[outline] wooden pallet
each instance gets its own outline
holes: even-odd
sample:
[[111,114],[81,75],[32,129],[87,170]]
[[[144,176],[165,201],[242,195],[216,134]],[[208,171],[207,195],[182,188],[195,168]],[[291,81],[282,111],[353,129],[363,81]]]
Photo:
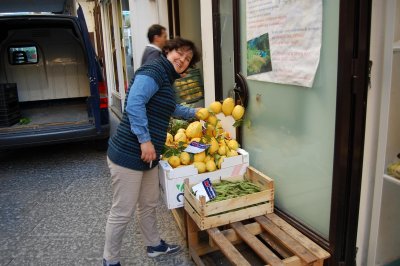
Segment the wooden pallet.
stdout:
[[[233,245],[244,241],[259,257],[266,265],[304,266],[305,265],[322,266],[325,259],[329,258],[330,254],[309,239],[274,213],[265,215],[254,218],[255,222],[246,223],[242,222],[234,222],[225,227],[228,229],[221,230],[215,227],[202,232],[190,216],[186,214],[187,226],[187,241],[190,256],[197,265],[205,265],[200,257],[214,251],[220,250],[233,265],[252,265]],[[208,242],[200,241],[199,233],[207,232],[208,236]]]

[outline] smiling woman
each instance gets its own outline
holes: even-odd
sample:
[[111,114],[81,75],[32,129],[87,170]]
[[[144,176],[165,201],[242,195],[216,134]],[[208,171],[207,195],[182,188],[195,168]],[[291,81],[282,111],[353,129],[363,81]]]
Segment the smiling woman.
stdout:
[[113,189],[113,201],[106,227],[106,236],[104,252],[104,265],[119,265],[119,255],[122,244],[122,237],[138,205],[138,216],[144,244],[147,248],[147,255],[152,258],[162,254],[172,254],[180,250],[180,246],[167,244],[160,236],[157,228],[156,209],[159,197],[158,162],[166,139],[169,122],[171,116],[184,119],[194,118],[196,109],[182,106],[175,102],[175,92],[171,85],[185,70],[199,61],[199,54],[193,42],[180,38],[176,38],[168,41],[164,55],[144,65],[137,70],[127,93],[125,108],[122,119],[116,133],[109,141],[108,158],[108,165],[110,169]]

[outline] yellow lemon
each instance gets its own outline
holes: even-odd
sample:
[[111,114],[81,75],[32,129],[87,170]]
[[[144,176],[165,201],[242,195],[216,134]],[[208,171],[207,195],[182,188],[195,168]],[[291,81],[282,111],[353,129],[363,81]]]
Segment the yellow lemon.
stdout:
[[168,163],[174,168],[178,167],[181,164],[180,159],[178,156],[172,156],[168,159]]
[[220,170],[221,169],[222,163],[224,160],[225,157],[226,159],[226,156],[221,156],[218,161],[217,166]]
[[181,132],[184,133],[187,131],[183,128],[181,128],[177,130],[177,133]]
[[176,134],[174,138],[175,142],[185,142],[185,143],[187,142],[187,138],[185,134],[186,133],[180,132],[176,133]]
[[223,101],[222,108],[222,112],[223,112],[225,116],[227,116],[231,115],[235,105],[234,99],[232,98],[227,98]]
[[236,151],[239,147],[239,145],[237,141],[232,139],[233,140],[229,140],[227,144],[229,148]]
[[213,154],[218,151],[219,147],[219,143],[217,141],[213,136],[211,139],[211,143],[210,143],[211,145],[208,150],[209,155],[210,154]]
[[221,155],[225,155],[227,151],[226,146],[225,145],[221,145],[218,150],[218,154]]
[[201,122],[197,121],[190,123],[186,130],[186,136],[190,138],[201,138],[202,136],[202,126]]
[[196,141],[194,142],[200,142],[201,140],[201,138],[193,138],[189,141],[192,142]]
[[243,106],[239,105],[236,105],[233,110],[232,113],[232,117],[236,120],[238,120],[242,118],[244,114],[245,110]]
[[205,164],[206,163],[211,160],[215,160],[214,159],[211,155],[207,155],[204,160]]
[[226,153],[227,157],[229,157],[238,156],[238,152],[235,150],[230,150]]
[[207,108],[202,108],[196,113],[196,117],[201,120],[206,120],[209,116],[209,112]]
[[209,172],[215,171],[216,169],[216,165],[214,161],[215,160],[210,160],[206,162],[205,167],[206,165],[206,170]]
[[206,135],[212,137],[210,136],[215,136],[215,127],[213,125],[209,124],[207,124],[206,132],[205,133]]
[[205,153],[205,151],[198,153],[194,155],[194,162],[203,162],[206,156]]
[[173,144],[173,140],[174,140],[172,135],[169,133],[167,133],[167,137],[165,143],[166,145],[170,145]]
[[214,126],[217,124],[218,120],[216,116],[214,115],[210,115],[207,119],[208,124],[210,124]]
[[190,164],[190,155],[186,152],[182,152],[180,155],[180,160],[181,164],[186,165]]
[[209,110],[215,114],[217,114],[221,112],[222,104],[220,102],[216,101],[214,102],[209,105]]
[[199,173],[204,173],[206,170],[206,166],[204,162],[195,162],[194,161],[193,166],[197,168]]

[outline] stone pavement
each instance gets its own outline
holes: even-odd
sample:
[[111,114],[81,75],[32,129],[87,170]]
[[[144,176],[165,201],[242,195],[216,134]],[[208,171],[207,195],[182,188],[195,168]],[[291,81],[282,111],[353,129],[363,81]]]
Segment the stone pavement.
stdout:
[[[111,203],[111,189],[109,173],[106,163],[106,153],[97,151],[88,143],[74,143],[11,151],[0,153],[0,265],[101,265],[104,237],[105,224]],[[161,201],[158,210],[158,224],[162,237],[167,241],[180,244],[185,248],[182,252],[174,256],[163,256],[153,259],[147,257],[135,219],[130,225],[124,239],[121,253],[123,265],[193,265],[188,256],[184,241],[170,212]]]

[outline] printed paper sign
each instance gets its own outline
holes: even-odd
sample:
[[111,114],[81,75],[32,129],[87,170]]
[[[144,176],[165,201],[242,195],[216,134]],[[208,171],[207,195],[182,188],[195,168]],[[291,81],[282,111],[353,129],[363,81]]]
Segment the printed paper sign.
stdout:
[[186,147],[184,151],[190,153],[194,153],[194,154],[202,152],[206,150],[210,145],[206,144],[198,143],[200,142],[193,141]]
[[247,0],[246,10],[247,32],[247,73],[248,79],[286,84],[298,85],[308,87],[312,87],[313,83],[320,59],[320,55],[322,32],[322,0],[309,0],[305,1],[293,0]]

